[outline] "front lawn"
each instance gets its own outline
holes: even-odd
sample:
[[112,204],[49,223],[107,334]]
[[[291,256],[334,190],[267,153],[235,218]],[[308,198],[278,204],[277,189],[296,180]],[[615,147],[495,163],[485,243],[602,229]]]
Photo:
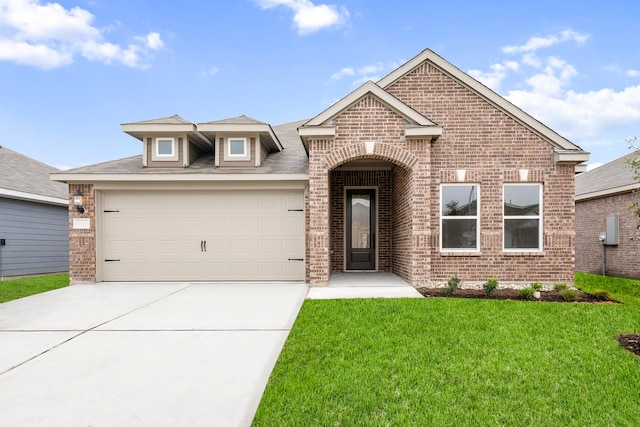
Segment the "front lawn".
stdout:
[[[640,284],[632,281],[631,287],[606,286],[626,305],[585,304],[431,298],[414,299],[309,300],[305,302],[272,374],[254,420],[254,426],[331,426],[515,425],[636,426],[638,421],[638,396],[640,392],[640,358],[619,346],[615,338],[622,332],[640,332],[639,300],[635,300]],[[578,286],[591,277],[578,277]]]
[[54,275],[37,276],[12,280],[0,281],[0,303],[60,288],[69,285],[69,274],[58,274]]

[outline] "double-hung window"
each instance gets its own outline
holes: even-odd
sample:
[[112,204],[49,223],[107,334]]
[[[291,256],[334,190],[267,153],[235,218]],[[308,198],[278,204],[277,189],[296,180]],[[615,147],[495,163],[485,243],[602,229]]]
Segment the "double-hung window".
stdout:
[[442,251],[475,251],[479,250],[479,234],[480,230],[479,215],[479,186],[475,184],[442,184],[441,189],[440,207],[441,215],[441,229],[440,238]]
[[503,195],[504,241],[504,249],[507,251],[541,251],[542,233],[542,184],[505,184]]

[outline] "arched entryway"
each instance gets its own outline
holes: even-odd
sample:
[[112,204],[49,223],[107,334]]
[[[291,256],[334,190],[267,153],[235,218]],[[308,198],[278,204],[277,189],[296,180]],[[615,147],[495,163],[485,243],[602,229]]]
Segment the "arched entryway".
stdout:
[[346,147],[327,154],[329,201],[328,229],[329,233],[329,272],[367,271],[393,273],[410,283],[414,282],[413,263],[413,167],[418,162],[414,155],[399,147],[380,143],[363,143]]

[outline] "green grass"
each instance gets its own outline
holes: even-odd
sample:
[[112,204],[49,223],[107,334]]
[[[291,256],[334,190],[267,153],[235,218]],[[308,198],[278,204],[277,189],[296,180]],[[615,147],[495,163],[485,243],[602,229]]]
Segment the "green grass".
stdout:
[[625,305],[605,305],[430,298],[418,299],[311,300],[305,302],[272,374],[254,420],[254,426],[460,426],[508,425],[565,426],[635,426],[638,422],[638,397],[640,393],[640,358],[628,352],[617,344],[616,337],[621,332],[640,331],[637,298],[640,282],[606,283],[589,276],[576,279],[578,286],[606,287]]
[[68,274],[60,274],[56,275],[49,275],[24,278],[12,280],[0,281],[0,303],[60,288],[69,285],[69,278]]

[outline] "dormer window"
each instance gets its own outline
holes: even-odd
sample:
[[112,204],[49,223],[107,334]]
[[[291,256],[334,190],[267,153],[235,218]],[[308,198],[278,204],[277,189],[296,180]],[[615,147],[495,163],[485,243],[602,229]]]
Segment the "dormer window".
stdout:
[[162,158],[162,157],[167,158],[173,158],[175,155],[175,138],[156,138],[156,156]]
[[248,157],[247,142],[247,138],[229,138],[228,143],[228,158],[244,159]]

